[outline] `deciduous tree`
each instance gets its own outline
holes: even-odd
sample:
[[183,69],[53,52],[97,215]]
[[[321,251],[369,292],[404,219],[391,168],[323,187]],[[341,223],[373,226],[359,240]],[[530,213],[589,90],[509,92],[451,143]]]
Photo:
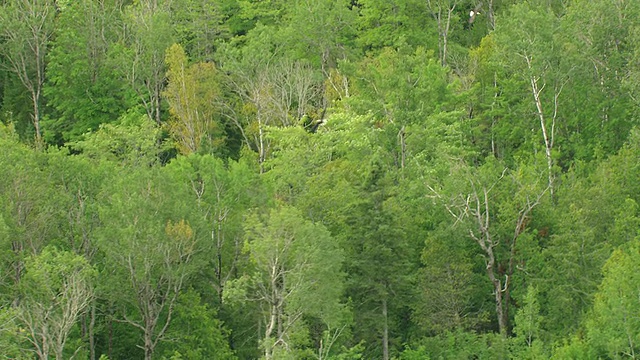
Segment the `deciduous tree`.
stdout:
[[138,345],[144,352],[145,359],[151,359],[159,342],[163,340],[170,326],[178,297],[189,278],[196,269],[194,261],[199,245],[193,230],[186,219],[186,207],[180,201],[187,198],[182,191],[185,187],[177,184],[171,177],[154,168],[137,170],[124,176],[104,191],[105,202],[101,210],[101,219],[104,224],[99,235],[99,248],[105,255],[105,269],[113,278],[109,286],[116,286],[120,289],[106,294],[118,307],[118,320],[137,328],[143,335],[143,344]]
[[203,149],[210,151],[220,151],[224,143],[224,127],[220,122],[218,106],[220,94],[217,71],[213,63],[204,63],[189,64],[187,57],[182,47],[177,43],[167,49],[166,59],[168,84],[163,94],[170,106],[169,111],[171,116],[167,124],[167,128],[174,139],[180,152],[184,154],[188,154],[201,151]]
[[263,311],[264,334],[262,340],[265,359],[283,358],[295,354],[295,349],[304,344],[299,342],[306,337],[305,317],[314,317],[319,319],[323,327],[334,329],[340,326],[343,308],[340,303],[343,287],[343,276],[341,272],[342,254],[328,232],[322,225],[313,223],[303,218],[299,211],[294,208],[285,206],[273,210],[262,219],[256,215],[249,218],[246,224],[246,248],[250,255],[255,271],[252,275],[253,290],[249,298],[259,302]]
[[122,10],[124,0],[105,0],[95,1],[83,0],[69,2],[60,9],[56,22],[56,36],[52,41],[47,60],[47,82],[44,89],[48,104],[56,110],[43,124],[46,139],[50,142],[75,141],[86,132],[96,130],[100,124],[114,122],[130,107],[136,104],[136,95],[121,73],[122,69],[117,70],[117,43],[123,41],[119,29],[123,27]]
[[35,131],[35,139],[38,144],[42,144],[42,137],[41,122],[43,114],[43,88],[45,81],[46,56],[49,49],[49,45],[54,29],[54,21],[56,10],[54,0],[16,0],[3,3],[0,16],[0,33],[4,40],[0,49],[0,53],[6,59],[10,71],[17,75],[20,81],[30,95],[32,110],[31,116]]
[[18,305],[18,319],[28,332],[28,338],[40,360],[48,359],[51,354],[57,359],[64,359],[64,348],[72,328],[76,323],[77,317],[87,309],[94,295],[93,280],[96,274],[85,258],[81,256],[47,247],[41,254],[33,257],[27,261],[25,274],[20,284],[20,292],[22,296]]

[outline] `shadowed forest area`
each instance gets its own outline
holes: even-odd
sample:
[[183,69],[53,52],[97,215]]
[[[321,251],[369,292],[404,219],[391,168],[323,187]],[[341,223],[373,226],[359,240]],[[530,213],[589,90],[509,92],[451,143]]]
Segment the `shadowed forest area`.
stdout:
[[5,359],[315,359],[319,360],[392,359],[618,359],[639,357],[640,345],[640,0],[0,0],[0,351]]

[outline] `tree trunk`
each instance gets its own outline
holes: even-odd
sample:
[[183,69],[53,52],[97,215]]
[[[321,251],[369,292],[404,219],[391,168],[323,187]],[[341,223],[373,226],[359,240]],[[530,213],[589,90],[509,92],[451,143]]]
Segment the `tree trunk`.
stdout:
[[494,295],[495,301],[496,315],[498,322],[499,331],[501,335],[506,336],[508,332],[508,313],[506,312],[504,300],[504,295],[508,290],[506,285],[503,289],[501,280],[496,276],[495,269],[496,264],[495,255],[493,251],[494,244],[487,227],[481,237],[476,239],[480,245],[485,254],[486,268],[487,274],[493,286]]
[[258,133],[259,139],[259,170],[261,174],[264,173],[264,162],[266,158],[266,153],[264,137],[262,121],[261,120],[261,115],[259,111],[258,113],[258,129],[259,135]]
[[389,360],[389,350],[388,327],[387,299],[383,297],[382,302],[383,327],[383,337],[382,341],[383,349],[383,360]]
[[268,323],[265,330],[265,360],[272,360],[272,346],[269,342],[273,332],[275,326],[277,321],[277,308],[276,304],[271,304],[271,309]]
[[41,134],[40,123],[40,111],[39,107],[40,97],[39,95],[40,89],[33,89],[32,93],[33,111],[32,119],[35,131],[35,135],[36,145],[38,148],[42,147],[42,143],[43,143]]
[[493,0],[489,0],[488,3],[488,8],[487,15],[489,23],[489,29],[490,31],[495,30],[495,18],[493,4]]
[[108,328],[108,347],[107,356],[108,358],[112,358],[113,350],[113,320],[109,319],[107,324]]
[[152,338],[152,334],[153,330],[149,330],[147,329],[144,334],[144,344],[145,360],[151,360],[154,351],[154,347]]
[[451,7],[447,9],[447,17],[446,21],[445,28],[442,34],[443,49],[442,60],[442,66],[446,66],[447,64],[447,55],[448,37],[450,29],[451,21],[452,14],[456,6],[455,2]]
[[502,282],[496,274],[496,261],[495,254],[493,250],[498,243],[494,242],[490,230],[490,222],[489,189],[482,187],[482,199],[475,186],[473,186],[474,190],[473,197],[474,207],[468,201],[466,207],[475,218],[476,223],[478,227],[478,235],[474,231],[470,229],[470,235],[479,245],[483,251],[485,256],[487,274],[492,284],[494,294],[497,320],[500,334],[507,337],[508,331],[508,314],[505,309],[504,294],[508,289],[502,287]]
[[[446,6],[439,0],[435,6],[434,5],[431,0],[427,0],[427,5],[437,23],[439,37],[438,41],[440,61],[443,67],[447,65],[447,57],[448,37],[450,29],[452,15],[457,5],[457,1],[453,1],[453,3],[446,1]],[[446,19],[444,13],[446,10]]]
[[93,299],[91,307],[89,327],[88,332],[89,342],[90,356],[90,360],[94,360],[96,359],[95,342],[94,336],[96,315],[96,303]]
[[406,143],[405,136],[406,138],[405,127],[403,125],[398,134],[398,136],[400,144],[401,155],[401,159],[400,163],[401,169],[405,169],[406,155]]
[[545,153],[547,161],[548,175],[548,183],[552,198],[554,193],[553,189],[554,185],[553,162],[552,156],[553,138],[554,124],[552,124],[551,134],[548,133],[546,121],[543,110],[540,94],[544,87],[543,88],[539,88],[536,78],[532,76],[530,79],[532,91],[539,119],[545,145]]
[[[555,124],[557,116],[558,106],[558,98],[562,90],[562,86],[558,89],[554,89],[554,107],[551,119],[550,129],[548,129],[549,125],[544,113],[541,94],[547,84],[545,82],[541,87],[538,83],[539,78],[532,75],[530,78],[531,89],[536,107],[545,146],[545,153],[547,161],[548,178],[548,182],[551,198],[554,199],[554,194],[555,176],[553,170],[554,163],[552,156],[552,151],[554,146]],[[524,56],[529,70],[532,70],[531,58],[528,56]]]

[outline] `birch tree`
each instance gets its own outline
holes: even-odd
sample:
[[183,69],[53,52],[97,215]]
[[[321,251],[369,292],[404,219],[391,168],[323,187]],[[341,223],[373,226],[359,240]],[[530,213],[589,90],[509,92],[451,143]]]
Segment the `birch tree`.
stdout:
[[300,347],[299,339],[304,338],[305,328],[303,317],[310,316],[319,318],[324,326],[329,329],[338,327],[337,322],[343,310],[339,301],[343,287],[342,275],[340,270],[343,256],[325,228],[302,218],[299,210],[289,207],[271,210],[268,216],[262,219],[254,216],[247,221],[246,249],[249,253],[255,270],[252,277],[254,290],[249,298],[258,301],[263,311],[263,321],[262,348],[266,359],[280,359],[295,353],[295,349]]
[[445,207],[455,220],[454,224],[466,227],[469,238],[477,244],[484,259],[486,274],[492,286],[498,330],[504,337],[510,332],[509,309],[513,279],[516,274],[518,255],[518,243],[533,215],[533,211],[541,202],[549,187],[541,186],[535,169],[524,168],[511,171],[495,161],[490,159],[478,172],[471,171],[463,165],[455,171],[453,176],[461,180],[450,180],[458,189],[447,195],[429,185],[429,189],[435,198],[444,202]]
[[0,10],[0,37],[4,40],[0,49],[0,54],[6,59],[8,69],[17,76],[24,87],[28,92],[31,100],[32,110],[31,116],[35,132],[35,139],[38,144],[42,144],[42,134],[41,125],[43,104],[42,93],[45,80],[45,73],[46,57],[50,40],[54,30],[55,0],[16,0],[4,2]]
[[525,4],[513,6],[510,16],[506,17],[504,22],[498,22],[496,29],[496,41],[499,55],[503,62],[507,64],[513,76],[525,82],[529,90],[534,115],[538,123],[547,163],[548,183],[551,196],[554,196],[556,174],[554,169],[555,163],[554,155],[557,131],[560,115],[561,95],[569,77],[569,72],[560,70],[557,54],[561,50],[556,37],[558,22],[553,13],[549,10],[534,9]]
[[459,4],[459,0],[426,0],[428,9],[436,22],[438,31],[438,46],[440,62],[442,66],[447,66],[448,50],[449,40],[453,22],[455,21],[457,17],[455,13],[456,8]]
[[184,218],[186,214],[185,209],[179,201],[173,203],[172,198],[181,199],[187,198],[180,190],[185,189],[164,173],[145,169],[133,174],[127,174],[111,188],[105,190],[105,196],[109,196],[101,210],[101,219],[104,225],[99,236],[99,249],[105,253],[108,266],[104,271],[110,272],[114,282],[109,285],[120,290],[110,292],[109,297],[118,307],[119,312],[117,320],[138,329],[142,333],[143,343],[137,346],[144,351],[144,359],[151,360],[159,343],[164,340],[166,333],[170,326],[178,297],[190,275],[196,270],[193,264],[198,244],[192,228]]
[[126,45],[121,65],[129,83],[136,93],[140,102],[144,107],[148,116],[158,124],[163,120],[162,93],[166,79],[165,54],[167,48],[174,43],[170,20],[170,16],[167,2],[155,0],[143,0],[135,3],[126,8],[124,16]]
[[213,63],[203,63],[189,64],[187,57],[182,47],[178,44],[174,44],[167,50],[166,59],[168,70],[167,74],[168,84],[163,94],[170,106],[169,112],[171,116],[167,126],[170,133],[176,142],[179,151],[184,154],[197,152],[202,149],[213,150],[220,148],[224,143],[224,130],[219,122],[217,105],[220,92],[217,80],[217,71]]
[[78,316],[84,312],[90,304],[94,295],[92,280],[95,275],[94,271],[85,259],[81,256],[48,247],[39,255],[32,258],[27,262],[25,275],[20,285],[20,289],[23,296],[18,306],[18,319],[28,332],[28,341],[32,344],[38,359],[47,360],[52,354],[57,360],[66,358],[64,351],[67,340]]

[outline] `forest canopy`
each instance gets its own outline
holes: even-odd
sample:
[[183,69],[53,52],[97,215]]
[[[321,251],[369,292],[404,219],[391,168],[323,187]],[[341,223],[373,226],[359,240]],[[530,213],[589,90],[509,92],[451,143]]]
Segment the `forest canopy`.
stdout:
[[5,358],[20,359],[381,359],[634,359],[640,351],[640,205],[640,1],[625,0],[0,0],[0,348]]

